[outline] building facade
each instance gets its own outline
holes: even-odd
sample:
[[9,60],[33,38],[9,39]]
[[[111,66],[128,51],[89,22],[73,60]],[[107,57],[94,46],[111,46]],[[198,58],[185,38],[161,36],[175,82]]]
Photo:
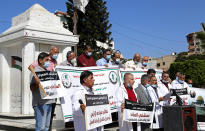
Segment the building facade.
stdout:
[[188,45],[188,55],[201,54],[205,52],[205,50],[200,46],[201,44],[201,40],[197,38],[197,34],[195,33],[191,33],[186,36]]
[[175,62],[176,56],[174,53],[173,55],[169,55],[163,56],[159,58],[151,58],[151,62],[152,61],[156,64],[156,68],[161,69],[164,71],[167,71],[169,68],[172,62],[173,64],[174,60]]

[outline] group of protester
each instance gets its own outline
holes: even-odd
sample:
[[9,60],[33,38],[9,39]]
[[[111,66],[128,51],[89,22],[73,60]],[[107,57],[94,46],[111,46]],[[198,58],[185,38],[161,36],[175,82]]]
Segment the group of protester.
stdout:
[[[124,82],[121,86],[116,92],[116,104],[118,108],[118,118],[120,131],[134,131],[139,130],[146,131],[153,130],[150,128],[150,124],[145,123],[125,122],[122,123],[122,113],[124,109],[124,99],[128,99],[128,100],[142,104],[146,104],[157,103],[156,107],[156,111],[158,114],[159,124],[159,128],[154,130],[163,130],[162,107],[170,104],[170,99],[165,99],[165,95],[167,95],[170,91],[170,89],[178,89],[187,88],[190,86],[185,81],[185,74],[178,72],[176,75],[176,80],[171,81],[167,72],[162,72],[161,80],[157,80],[156,75],[155,77],[156,72],[154,69],[148,69],[148,61],[148,57],[144,56],[141,61],[141,57],[139,53],[135,54],[132,60],[128,61],[124,64],[122,64],[121,59],[121,54],[117,51],[112,54],[109,49],[104,50],[102,59],[95,61],[92,56],[92,48],[87,45],[83,53],[77,58],[74,52],[68,51],[66,56],[67,60],[59,64],[59,65],[64,66],[80,67],[101,66],[109,67],[112,66],[117,66],[120,68],[130,68],[134,69],[140,68],[148,70],[147,74],[142,75],[140,84],[136,87],[133,87],[135,80],[133,74],[127,72],[124,76]],[[35,74],[35,72],[46,71],[54,71],[58,64],[57,61],[59,50],[57,46],[52,46],[48,54],[44,52],[42,52],[38,55],[38,59],[28,67],[33,75],[31,80],[30,87],[33,97],[32,106],[33,106],[36,123],[36,131],[45,130],[43,131],[51,130],[52,125],[52,121],[56,104],[56,99],[41,99],[39,88],[40,82],[38,78]],[[89,71],[83,71],[80,76],[80,82],[82,86],[76,93],[73,97],[73,109],[74,127],[76,131],[85,131],[85,127],[84,112],[86,108],[85,104],[78,102],[83,99],[83,94],[94,94],[92,89],[94,82],[93,73]],[[93,131],[101,131],[105,129],[102,126],[92,130]]]

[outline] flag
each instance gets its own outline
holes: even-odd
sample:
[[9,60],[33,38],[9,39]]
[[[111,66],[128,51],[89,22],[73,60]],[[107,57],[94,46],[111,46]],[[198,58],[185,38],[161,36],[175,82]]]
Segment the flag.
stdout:
[[73,0],[74,6],[75,7],[84,13],[85,13],[85,8],[87,5],[89,1],[90,0]]
[[20,69],[18,70],[22,71],[22,58],[21,58],[17,56],[11,56],[11,67],[13,68]]

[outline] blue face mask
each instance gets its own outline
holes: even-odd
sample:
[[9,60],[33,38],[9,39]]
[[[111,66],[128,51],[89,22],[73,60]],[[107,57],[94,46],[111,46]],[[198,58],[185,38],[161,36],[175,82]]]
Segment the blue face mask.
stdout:
[[157,85],[153,84],[152,86],[153,88],[157,88]]
[[120,63],[120,59],[118,57],[116,60],[116,63]]
[[56,59],[55,60],[58,58],[58,54],[54,54],[52,57],[52,59]]
[[191,86],[192,88],[192,84],[188,84],[190,88]]
[[182,84],[185,82],[182,80],[178,80],[179,83]]
[[178,80],[178,77],[176,77],[176,80]]
[[87,56],[91,56],[92,54],[92,52],[88,52],[87,55]]
[[170,82],[163,80],[161,81],[166,84]]
[[50,66],[50,62],[48,61],[46,61],[43,66],[44,68],[48,68]]
[[147,66],[148,63],[147,62],[143,62],[143,66]]
[[150,84],[146,84],[145,86],[146,88],[150,86]]
[[112,55],[107,55],[106,58],[108,60],[110,60],[111,56]]

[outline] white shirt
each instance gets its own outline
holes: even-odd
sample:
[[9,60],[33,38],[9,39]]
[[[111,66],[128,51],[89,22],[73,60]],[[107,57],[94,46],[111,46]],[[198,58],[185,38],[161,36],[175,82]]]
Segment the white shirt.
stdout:
[[[127,91],[124,86],[124,85],[120,87],[119,88],[116,92],[116,103],[118,111],[118,119],[120,131],[133,131],[132,123],[130,122],[123,121],[122,123],[122,117],[121,106],[125,99],[128,99],[128,95]],[[137,129],[140,131],[141,129],[140,123],[137,123]],[[136,98],[137,96],[137,95],[134,90],[133,90],[135,94]],[[123,123],[123,127],[122,125]]]
[[172,80],[171,86],[172,84],[172,89],[180,89],[187,88],[188,90],[188,86],[189,87],[187,83],[185,82],[182,84],[177,81],[179,80],[174,80],[173,82]]
[[[73,99],[73,113],[74,125],[75,131],[86,131],[85,122],[85,117],[80,107],[79,99],[80,100],[84,101],[82,102],[85,103],[85,94],[94,94],[90,89],[90,88],[83,86],[82,85],[81,89],[80,89],[74,94]],[[97,128],[90,130],[89,131],[102,131],[104,130],[103,125],[102,127],[98,127],[98,130],[97,129]]]
[[[162,114],[162,108],[160,104],[159,105],[159,100],[157,95],[154,89],[152,89],[154,88],[150,86],[147,88],[151,98],[152,99],[152,103],[155,103],[156,104],[155,109],[155,116],[157,123],[153,123],[153,126],[150,128],[154,129],[158,129],[163,127],[163,123],[162,118],[163,117]],[[157,89],[158,92],[159,88],[158,90],[159,86]]]
[[131,61],[127,61],[125,64],[125,67],[128,68],[134,68],[132,67],[137,68],[141,68],[142,67],[142,63],[140,62],[139,62],[136,64],[133,60],[129,60]]
[[[169,89],[173,89],[171,84],[169,82],[168,84],[169,90],[160,80],[158,83],[158,93],[159,97],[164,97],[166,95],[170,92]],[[169,104],[168,100],[163,100],[165,101],[160,101],[160,105],[165,106],[165,105],[169,105]]]

